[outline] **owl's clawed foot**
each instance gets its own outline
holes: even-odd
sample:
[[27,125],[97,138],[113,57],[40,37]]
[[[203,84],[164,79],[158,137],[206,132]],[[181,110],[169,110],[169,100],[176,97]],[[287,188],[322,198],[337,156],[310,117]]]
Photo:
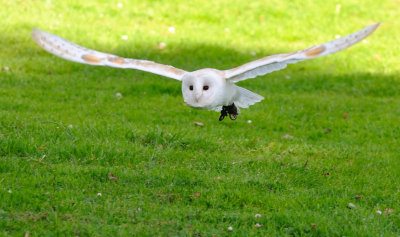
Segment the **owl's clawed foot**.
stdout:
[[237,118],[237,114],[229,114],[230,119],[232,120],[236,120]]
[[239,111],[237,107],[233,104],[228,106],[223,106],[221,112],[221,114],[219,118],[219,121],[222,121],[229,113],[229,118],[232,120],[236,120],[239,113]]
[[221,109],[221,114],[219,118],[219,121],[221,121],[227,116],[227,112],[225,108],[225,107],[224,105],[222,111]]

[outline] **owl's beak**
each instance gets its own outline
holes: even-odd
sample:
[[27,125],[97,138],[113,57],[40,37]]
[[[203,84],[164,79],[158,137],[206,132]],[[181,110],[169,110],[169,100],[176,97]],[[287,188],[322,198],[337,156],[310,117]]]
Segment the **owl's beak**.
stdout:
[[199,102],[199,100],[202,96],[202,94],[196,94],[195,97],[195,101],[198,102]]

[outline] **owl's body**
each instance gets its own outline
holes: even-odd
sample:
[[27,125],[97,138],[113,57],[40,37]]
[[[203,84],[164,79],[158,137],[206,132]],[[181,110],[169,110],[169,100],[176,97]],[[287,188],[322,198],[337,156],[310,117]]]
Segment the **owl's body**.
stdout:
[[252,78],[285,68],[289,64],[334,53],[340,51],[349,47],[360,41],[372,33],[379,25],[379,23],[367,27],[357,32],[339,39],[293,52],[284,54],[279,54],[262,58],[228,70],[220,70],[209,68],[189,72],[170,66],[156,63],[151,61],[125,58],[85,48],[54,35],[35,29],[32,36],[39,45],[49,52],[57,56],[73,61],[86,64],[124,68],[137,69],[157,74],[177,80],[182,81],[182,92],[185,103],[194,108],[199,109],[221,111],[221,121],[228,113],[231,119],[235,119],[238,112],[238,108],[246,108],[264,99],[263,97],[248,90],[235,85],[236,82]]
[[255,103],[261,101],[263,97],[238,86],[224,78],[224,72],[219,70],[206,68],[192,72],[189,72],[184,75],[182,79],[182,92],[185,103],[194,108],[208,110],[221,111],[222,106],[228,106],[234,104],[241,108],[246,108]]

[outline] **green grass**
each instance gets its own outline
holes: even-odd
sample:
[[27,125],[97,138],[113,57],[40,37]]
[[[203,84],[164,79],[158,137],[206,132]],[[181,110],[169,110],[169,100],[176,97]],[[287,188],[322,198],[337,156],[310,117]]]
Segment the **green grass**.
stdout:
[[[400,106],[399,51],[400,26],[398,1],[327,1],[323,3],[302,0],[294,1],[120,1],[124,7],[119,8],[116,1],[3,1],[1,5],[0,49],[0,235],[21,236],[28,232],[32,236],[229,236],[396,236],[400,235]],[[380,20],[383,24],[368,40],[340,53],[290,66],[285,70],[239,83],[244,87],[264,96],[265,100],[247,109],[243,109],[237,121],[218,121],[219,113],[196,110],[184,106],[179,82],[144,72],[81,65],[52,56],[38,47],[30,37],[31,28],[35,27],[54,33],[88,47],[124,56],[150,60],[172,65],[189,71],[207,67],[227,69],[269,54],[288,52],[334,39],[336,35],[346,35]],[[168,46],[162,50],[156,49],[161,41]],[[170,26],[176,27],[175,35],[167,32]],[[204,123],[202,127],[194,125],[195,120]],[[124,96],[118,100],[115,93],[120,93]],[[129,40],[121,40],[122,35],[127,35]],[[255,219],[254,214],[262,214],[260,219]],[[261,228],[253,228],[256,223],[262,224]],[[347,208],[352,202],[357,208]],[[293,139],[284,139],[288,133]]]

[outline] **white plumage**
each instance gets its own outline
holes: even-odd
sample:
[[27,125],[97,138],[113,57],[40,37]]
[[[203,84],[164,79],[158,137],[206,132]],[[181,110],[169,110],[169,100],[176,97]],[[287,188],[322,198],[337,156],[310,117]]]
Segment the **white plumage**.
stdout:
[[267,74],[271,72],[283,69],[289,64],[330,54],[343,50],[355,44],[370,35],[379,26],[379,22],[342,38],[294,52],[269,56],[253,61],[229,70],[220,70],[208,68],[190,72],[170,66],[157,63],[150,61],[126,58],[85,48],[62,38],[40,30],[34,29],[32,36],[37,43],[48,52],[65,59],[85,64],[142,70],[167,77],[177,80],[182,81],[182,92],[185,103],[194,108],[221,111],[220,121],[229,114],[231,119],[235,119],[239,112],[237,107],[246,108],[264,99],[263,97],[240,87],[236,86],[235,83],[244,80]]

